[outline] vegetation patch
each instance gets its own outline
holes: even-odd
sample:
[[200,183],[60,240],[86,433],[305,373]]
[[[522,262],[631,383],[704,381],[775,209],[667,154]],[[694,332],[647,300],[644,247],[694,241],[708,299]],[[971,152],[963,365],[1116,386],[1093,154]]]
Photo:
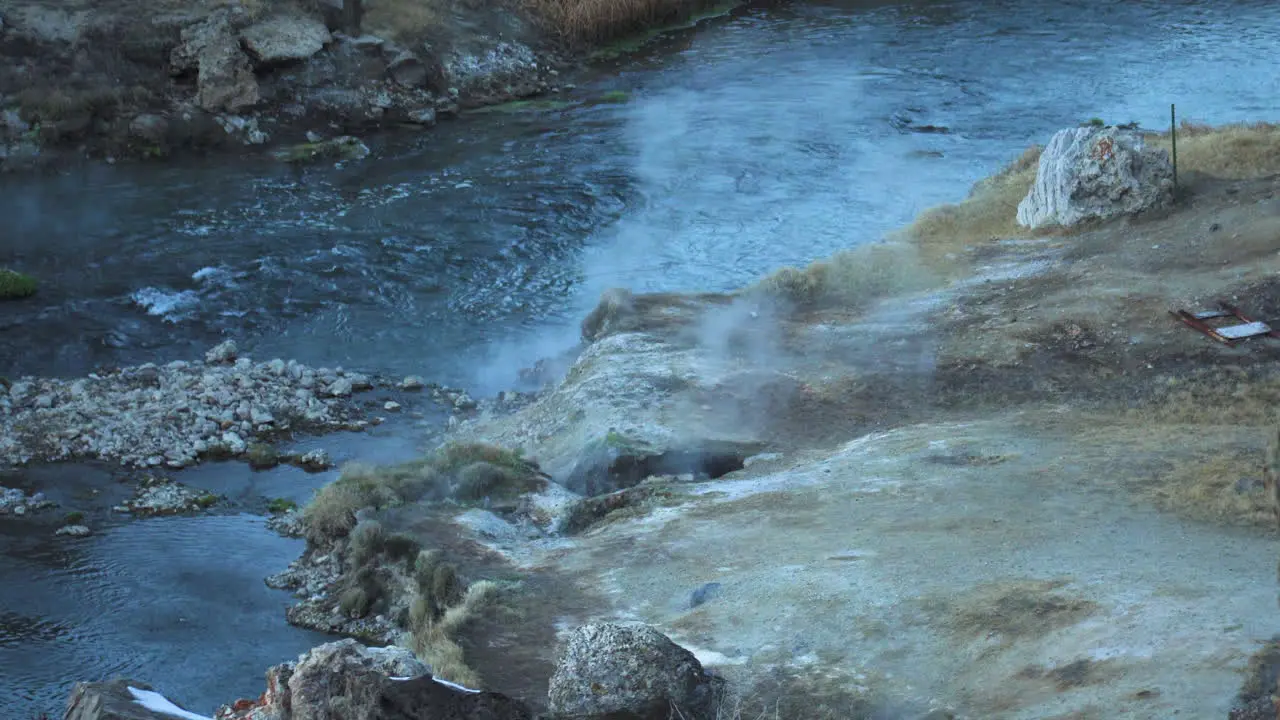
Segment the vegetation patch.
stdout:
[[0,300],[27,298],[35,294],[38,288],[38,282],[30,276],[10,269],[0,268]]
[[1260,453],[1256,455],[1240,451],[1223,451],[1209,457],[1189,462],[1181,462],[1158,474],[1145,493],[1160,509],[1195,519],[1230,525],[1274,526],[1276,521],[1263,489],[1263,459]]
[[[1280,174],[1280,124],[1269,123],[1235,124],[1213,126],[1184,121],[1180,124],[1177,134],[1178,167],[1180,173],[1186,171],[1199,172],[1226,179],[1255,179]],[[1146,135],[1146,140],[1154,146],[1172,150],[1172,139],[1168,132]]]
[[281,514],[290,512],[296,510],[298,506],[296,502],[285,498],[273,498],[268,501],[267,506],[268,511],[274,514]]
[[484,580],[467,585],[460,577],[455,566],[446,562],[439,550],[419,551],[413,569],[416,594],[410,609],[408,623],[416,655],[432,667],[434,676],[473,688],[481,687],[481,678],[466,662],[464,650],[458,642],[458,636],[462,630],[496,602],[500,588],[495,582]]
[[916,248],[906,243],[875,243],[840,252],[827,259],[816,261],[804,268],[785,267],[773,272],[748,289],[746,293],[780,299],[800,309],[811,309],[817,307],[842,307],[864,309],[877,299],[902,293],[920,290],[933,286],[937,280],[936,276],[922,264]]
[[389,466],[349,465],[344,467],[338,479],[318,491],[303,513],[308,539],[316,543],[330,542],[348,535],[356,526],[356,512],[363,508],[383,509],[416,502],[452,500],[464,504],[500,504],[513,500],[521,494],[542,489],[547,479],[535,463],[522,458],[519,453],[487,443],[450,443],[424,459]]
[[571,47],[598,47],[612,41],[623,40],[612,47],[602,48],[594,57],[614,56],[639,47],[660,33],[687,26],[707,17],[722,14],[737,4],[710,0],[527,0],[528,6],[550,31]]
[[1040,637],[1053,631],[1077,623],[1097,611],[1097,605],[1091,601],[1057,592],[1068,583],[1062,580],[1040,581],[1021,581],[995,582],[981,585],[967,593],[928,603],[928,609],[940,615],[948,629],[961,636],[982,637],[997,635],[1007,642],[1019,638]]
[[248,446],[246,456],[248,463],[252,469],[260,470],[273,468],[280,464],[281,459],[279,454],[271,444],[263,443],[253,443]]
[[79,511],[73,511],[68,513],[64,517],[64,522],[69,525],[78,525],[83,524],[85,517],[84,513]]

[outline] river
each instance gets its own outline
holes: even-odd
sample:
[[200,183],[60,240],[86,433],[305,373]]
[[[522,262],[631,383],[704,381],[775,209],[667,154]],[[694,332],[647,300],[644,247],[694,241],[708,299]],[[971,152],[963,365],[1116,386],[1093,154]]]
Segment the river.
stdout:
[[[577,322],[604,288],[618,284],[641,290],[731,290],[783,264],[803,264],[905,224],[924,208],[962,198],[971,184],[1057,129],[1095,117],[1164,128],[1172,102],[1182,117],[1213,123],[1280,117],[1280,4],[1259,0],[1003,2],[815,2],[747,12],[662,39],[561,98],[520,111],[479,113],[420,135],[372,138],[373,157],[342,167],[288,168],[262,158],[218,158],[178,165],[98,166],[58,177],[0,177],[0,261],[36,275],[44,284],[33,301],[0,305],[0,375],[74,375],[104,365],[191,358],[222,337],[235,338],[249,354],[396,374],[417,374],[485,394],[515,383],[517,369],[574,344]],[[0,676],[18,679],[16,707],[0,697],[0,715],[17,718],[57,709],[70,681],[86,674],[66,654],[107,654],[134,675],[189,691],[174,693],[203,713],[217,700],[258,693],[265,664],[290,657],[313,639],[283,627],[282,596],[255,584],[299,552],[245,516],[151,521],[126,525],[69,549],[32,549],[5,535],[0,614],[39,629],[25,634],[0,621]],[[243,616],[243,635],[263,641],[219,643],[175,629],[198,612],[222,624]],[[220,549],[215,571],[204,575],[184,569],[216,543]],[[161,643],[154,623],[133,616],[144,611],[164,618]],[[46,671],[16,674],[13,668],[43,665]],[[911,132],[927,124],[948,132]]]

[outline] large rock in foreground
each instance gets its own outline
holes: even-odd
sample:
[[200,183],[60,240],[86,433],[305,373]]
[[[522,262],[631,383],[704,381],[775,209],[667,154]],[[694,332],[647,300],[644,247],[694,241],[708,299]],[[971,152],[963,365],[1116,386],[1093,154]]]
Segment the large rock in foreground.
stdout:
[[174,716],[154,711],[140,703],[135,695],[129,691],[131,687],[148,693],[152,690],[148,684],[122,679],[105,682],[80,682],[75,685],[70,698],[64,720],[173,720]]
[[572,719],[606,717],[616,720],[666,720],[671,717],[704,718],[712,714],[720,680],[706,672],[693,654],[653,628],[642,624],[604,623],[579,627],[569,638],[550,683],[549,699],[552,712]]
[[255,701],[241,701],[218,711],[219,720],[444,720],[528,720],[533,716],[522,703],[500,694],[470,690],[435,680],[427,668],[409,650],[397,647],[370,648],[348,639],[315,647],[296,662],[273,667],[267,673],[267,691]]
[[1172,166],[1167,151],[1144,146],[1141,134],[1135,131],[1092,126],[1062,130],[1055,134],[1041,156],[1036,180],[1029,194],[1018,206],[1017,220],[1020,225],[1034,229],[1054,225],[1068,227],[1086,220],[1102,220],[1136,213],[1166,204],[1172,197]]

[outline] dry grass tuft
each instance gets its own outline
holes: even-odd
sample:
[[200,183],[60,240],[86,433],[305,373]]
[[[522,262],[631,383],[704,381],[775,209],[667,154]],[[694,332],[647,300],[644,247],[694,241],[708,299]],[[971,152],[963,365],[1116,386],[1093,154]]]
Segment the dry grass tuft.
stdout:
[[681,21],[716,4],[703,0],[527,0],[527,7],[566,43],[578,47],[599,44],[657,27]]
[[[1192,171],[1230,179],[1250,179],[1280,174],[1280,124],[1264,123],[1226,125],[1217,127],[1183,121],[1180,125],[1177,138],[1179,171]],[[1171,149],[1171,140],[1167,132],[1147,135],[1147,141],[1158,148]]]
[[499,593],[498,584],[483,579],[470,585],[457,604],[447,608],[438,617],[433,614],[414,612],[412,632],[413,640],[413,650],[422,661],[430,665],[435,676],[470,688],[481,688],[481,677],[466,664],[464,650],[457,641],[457,637],[467,624],[476,619],[497,600]]
[[905,231],[931,259],[995,239],[1027,235],[1027,230],[1016,224],[1017,207],[1030,191],[1035,180],[1042,148],[1034,145],[998,173],[975,184],[968,198],[957,204],[944,205],[924,211]]
[[863,309],[876,299],[930,287],[937,279],[920,261],[916,247],[903,243],[876,243],[842,251],[825,260],[815,261],[805,268],[784,267],[765,277],[746,291],[782,299],[802,308],[833,306]]
[[377,467],[360,464],[352,464],[344,467],[338,479],[319,490],[303,512],[303,519],[307,526],[308,539],[316,543],[322,543],[346,536],[356,525],[355,513],[364,507],[384,508],[418,500],[430,493],[439,494],[445,483],[439,471],[429,461],[417,461],[393,466]]
[[1145,493],[1160,509],[1195,519],[1230,525],[1273,526],[1275,519],[1262,487],[1262,457],[1240,452],[1225,451],[1202,460],[1180,463],[1158,476]]

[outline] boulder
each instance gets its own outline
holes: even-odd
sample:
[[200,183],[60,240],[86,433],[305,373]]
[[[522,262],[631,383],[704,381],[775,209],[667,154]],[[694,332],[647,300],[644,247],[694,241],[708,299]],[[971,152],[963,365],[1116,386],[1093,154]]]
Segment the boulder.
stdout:
[[395,646],[383,648],[367,647],[354,640],[347,639],[317,647],[300,657],[297,663],[273,667],[267,674],[268,690],[256,701],[240,701],[219,711],[218,720],[332,720],[443,720],[447,718],[486,720],[528,720],[533,716],[522,703],[499,694],[466,689],[433,679],[428,667],[416,659],[411,651]]
[[1041,155],[1036,180],[1029,194],[1018,206],[1017,220],[1020,225],[1033,229],[1053,225],[1068,227],[1087,220],[1102,220],[1136,213],[1164,205],[1172,199],[1172,165],[1167,151],[1145,146],[1140,132],[1120,128],[1090,126],[1062,130],[1055,134]]
[[573,632],[565,645],[550,683],[549,706],[552,713],[569,718],[607,717],[616,720],[666,720],[670,717],[702,718],[711,716],[722,681],[704,670],[693,654],[650,626],[630,623],[605,623],[582,626]]
[[172,52],[170,57],[171,71],[175,74],[197,71],[197,105],[209,112],[236,111],[254,105],[260,100],[259,87],[248,59],[242,50],[239,38],[227,14],[217,13],[181,31],[181,42]]
[[[148,684],[124,679],[118,679],[106,682],[80,682],[74,686],[63,720],[173,720],[174,716],[151,709],[147,705],[156,705],[155,701],[144,704],[139,700],[150,701],[159,698]],[[143,693],[137,694],[130,692],[130,687]]]
[[320,19],[300,14],[287,14],[274,16],[253,24],[241,33],[243,44],[259,68],[276,66],[305,60],[319,52],[333,39],[329,30]]

